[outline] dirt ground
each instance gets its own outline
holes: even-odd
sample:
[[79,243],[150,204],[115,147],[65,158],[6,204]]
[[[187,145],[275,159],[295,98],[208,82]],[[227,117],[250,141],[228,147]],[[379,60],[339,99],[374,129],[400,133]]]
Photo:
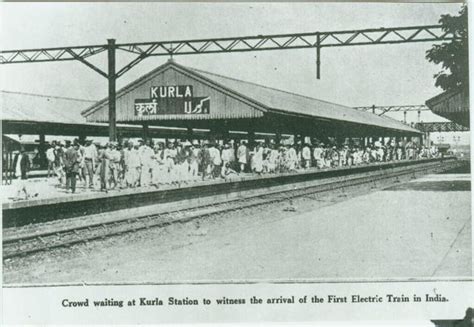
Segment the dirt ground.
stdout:
[[360,278],[472,277],[470,179],[468,174],[429,175],[408,183],[369,193],[357,192],[288,201],[270,206],[242,210],[224,215],[210,217],[183,224],[176,223],[167,227],[128,234],[86,244],[3,261],[4,282],[9,284],[146,282],[174,282],[294,280],[306,280]]

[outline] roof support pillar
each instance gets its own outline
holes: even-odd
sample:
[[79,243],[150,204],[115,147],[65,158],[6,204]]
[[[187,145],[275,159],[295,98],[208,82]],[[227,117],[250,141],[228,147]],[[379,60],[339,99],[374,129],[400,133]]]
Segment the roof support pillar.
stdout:
[[192,142],[194,138],[193,128],[191,127],[187,127],[187,138],[189,142]]
[[229,142],[230,140],[229,135],[229,131],[228,129],[224,129],[222,132],[222,137],[224,144]]
[[148,123],[145,123],[142,125],[143,129],[143,138],[145,141],[149,139],[149,127]]
[[42,168],[47,166],[48,162],[47,164],[46,153],[45,134],[40,134],[39,137],[39,147],[38,149],[39,153],[40,165]]
[[282,133],[279,132],[275,133],[275,135],[274,140],[275,144],[279,144],[281,141],[281,134]]
[[252,130],[250,130],[247,132],[248,136],[248,146],[250,147],[254,147],[255,143],[255,132]]
[[115,69],[116,65],[115,50],[115,39],[108,39],[108,102],[109,108],[108,112],[109,122],[109,137],[110,141],[116,141],[117,137],[116,116],[116,76]]

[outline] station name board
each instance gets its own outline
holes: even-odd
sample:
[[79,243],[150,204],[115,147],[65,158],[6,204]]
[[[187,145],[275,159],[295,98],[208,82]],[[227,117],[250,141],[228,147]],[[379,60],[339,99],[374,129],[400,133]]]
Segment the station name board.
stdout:
[[195,115],[194,114],[210,114],[210,97],[195,97],[193,93],[193,89],[192,85],[170,85],[168,86],[152,86],[150,89],[150,98],[146,99],[135,99],[134,108],[135,116],[168,115],[177,114]]

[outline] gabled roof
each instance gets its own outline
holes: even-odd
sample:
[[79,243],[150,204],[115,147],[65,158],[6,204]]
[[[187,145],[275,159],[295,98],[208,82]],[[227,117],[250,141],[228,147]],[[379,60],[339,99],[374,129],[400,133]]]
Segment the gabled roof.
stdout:
[[71,98],[33,94],[27,93],[6,91],[0,90],[0,97],[1,119],[6,120],[59,123],[72,124],[86,124],[86,119],[81,114],[82,111],[96,101]]
[[[413,133],[419,133],[419,131],[409,126],[395,120],[373,114],[369,112],[360,111],[353,108],[310,97],[297,94],[281,90],[204,71],[180,65],[171,60],[129,84],[117,92],[117,98],[138,87],[142,84],[168,69],[173,69],[185,74],[190,75],[215,87],[224,92],[229,92],[237,97],[253,104],[256,109],[278,113],[290,114],[351,123],[374,126],[382,128]],[[107,97],[82,112],[85,117],[96,111],[104,107],[109,102]]]
[[386,117],[382,117],[371,113],[362,111],[346,106],[277,89],[260,85],[255,83],[243,81],[196,69],[190,68],[189,69],[213,81],[237,92],[245,95],[263,104],[270,110],[292,113],[296,113],[305,115],[333,120],[347,121],[353,123],[358,123],[367,125],[371,125],[414,132],[420,132],[411,127],[392,119]]

